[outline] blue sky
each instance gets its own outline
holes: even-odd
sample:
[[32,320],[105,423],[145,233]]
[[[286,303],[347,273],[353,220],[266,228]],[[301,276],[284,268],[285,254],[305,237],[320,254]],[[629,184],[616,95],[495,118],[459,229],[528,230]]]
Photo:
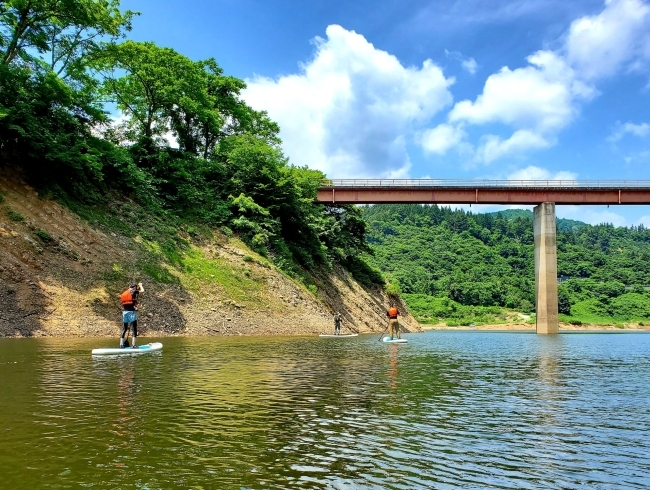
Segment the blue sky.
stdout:
[[[142,12],[129,37],[171,47],[194,59],[214,57],[228,74],[247,80],[248,87],[243,96],[251,106],[266,111],[281,125],[284,151],[292,163],[320,169],[333,178],[357,177],[579,179],[650,179],[650,0],[563,0],[458,1],[392,0],[188,0],[183,3],[167,0],[124,0],[121,6]],[[559,216],[595,223],[606,221],[619,225],[650,224],[650,207],[580,207],[558,206]]]

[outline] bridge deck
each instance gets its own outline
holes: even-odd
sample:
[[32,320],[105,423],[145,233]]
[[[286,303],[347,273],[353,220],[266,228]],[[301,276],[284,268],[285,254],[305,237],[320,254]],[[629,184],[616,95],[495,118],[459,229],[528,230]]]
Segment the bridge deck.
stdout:
[[614,204],[637,205],[650,204],[650,180],[599,180],[587,181],[565,180],[453,180],[431,179],[334,179],[323,181],[318,191],[317,202],[328,204],[428,203],[445,204],[521,204],[535,205],[544,202],[577,205]]

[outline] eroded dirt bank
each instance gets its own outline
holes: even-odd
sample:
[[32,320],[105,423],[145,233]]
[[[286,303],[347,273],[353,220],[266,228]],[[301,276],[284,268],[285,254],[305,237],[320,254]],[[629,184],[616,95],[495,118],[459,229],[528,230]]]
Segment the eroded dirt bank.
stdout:
[[[330,332],[333,328],[332,313],[337,310],[342,313],[344,330],[359,332],[381,332],[386,326],[385,310],[389,299],[381,289],[363,287],[340,267],[317,276],[317,290],[310,291],[249,250],[239,241],[217,233],[212,239],[193,244],[174,266],[164,262],[155,243],[121,234],[86,222],[54,201],[40,199],[37,193],[14,174],[3,172],[0,176],[0,191],[3,197],[0,207],[0,310],[0,336],[117,336],[120,328],[121,315],[118,296],[131,280],[143,281],[146,292],[142,295],[139,313],[139,329],[143,335],[235,335],[312,334]],[[420,331],[420,327],[401,302],[401,322],[408,331]],[[115,213],[122,212],[121,203],[115,203]]]

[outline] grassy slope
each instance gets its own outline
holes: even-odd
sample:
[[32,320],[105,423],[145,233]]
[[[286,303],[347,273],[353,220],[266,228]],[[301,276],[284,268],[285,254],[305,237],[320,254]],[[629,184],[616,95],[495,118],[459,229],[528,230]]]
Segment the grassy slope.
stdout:
[[[331,311],[342,311],[345,329],[363,332],[382,331],[385,326],[386,292],[377,287],[362,287],[342,266],[316,271],[313,285],[307,287],[301,280],[289,277],[226,230],[194,229],[173,216],[149,212],[122,197],[115,197],[103,206],[89,206],[67,201],[66,206],[40,197],[16,175],[0,173],[0,301],[3,305],[0,326],[0,336],[115,336],[120,321],[119,294],[131,280],[143,281],[146,291],[142,298],[140,328],[144,335],[248,335],[311,334],[331,331]],[[420,328],[404,307],[404,319],[412,332]]]

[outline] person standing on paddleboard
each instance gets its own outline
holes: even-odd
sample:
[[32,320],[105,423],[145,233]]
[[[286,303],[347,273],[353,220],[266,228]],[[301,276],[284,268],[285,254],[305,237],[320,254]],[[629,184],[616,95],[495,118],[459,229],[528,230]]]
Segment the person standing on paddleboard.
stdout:
[[391,303],[387,311],[387,315],[389,319],[390,340],[394,340],[393,339],[394,332],[398,339],[401,339],[400,335],[398,319],[399,311],[395,306]]
[[137,312],[138,297],[144,290],[142,283],[136,283],[134,282],[130,284],[129,289],[125,290],[120,296],[123,312],[123,330],[120,339],[120,348],[128,347],[128,343],[127,339],[129,331],[129,324],[131,324],[133,329],[132,336],[132,348],[137,348],[136,342],[137,336]]
[[334,334],[336,335],[340,335],[342,318],[340,312],[336,312],[334,319],[335,329]]

